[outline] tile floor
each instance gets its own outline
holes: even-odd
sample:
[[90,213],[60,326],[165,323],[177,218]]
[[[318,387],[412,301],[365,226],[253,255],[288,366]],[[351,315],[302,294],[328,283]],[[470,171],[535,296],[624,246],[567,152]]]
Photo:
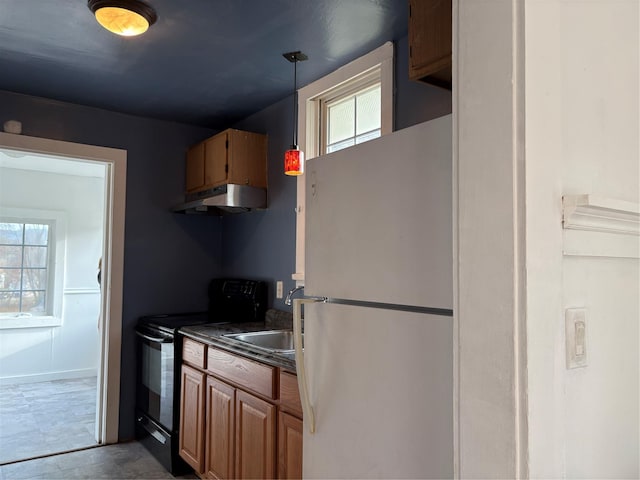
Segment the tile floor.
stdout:
[[[174,477],[138,442],[133,442],[97,447],[94,436],[96,393],[96,377],[89,378],[0,386],[0,480],[41,479],[146,479],[199,478],[194,475]],[[51,455],[30,460],[15,461],[42,455]],[[77,451],[58,454],[58,452],[85,448]]]
[[96,445],[94,433],[95,425],[96,393],[96,376],[87,378],[59,380],[44,382],[0,386],[0,464],[48,454]]
[[198,479],[194,474],[174,478],[138,441],[113,445],[104,446],[58,455],[0,466],[0,480],[15,480],[46,479],[50,480],[101,479]]

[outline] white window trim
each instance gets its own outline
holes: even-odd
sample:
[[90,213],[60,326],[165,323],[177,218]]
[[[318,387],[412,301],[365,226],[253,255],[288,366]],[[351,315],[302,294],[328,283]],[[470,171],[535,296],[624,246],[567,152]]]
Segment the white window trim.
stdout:
[[0,206],[0,218],[22,222],[54,221],[53,236],[55,244],[51,245],[55,258],[52,265],[54,272],[50,272],[48,280],[52,282],[52,289],[47,289],[47,293],[52,298],[51,315],[42,315],[26,317],[0,314],[0,330],[7,329],[51,327],[62,326],[63,287],[66,245],[67,220],[66,213],[62,211],[35,209],[27,209],[16,207],[10,207]]
[[[318,146],[315,140],[319,127],[317,123],[317,116],[311,114],[315,108],[315,100],[326,92],[380,65],[381,89],[381,135],[385,135],[393,131],[394,114],[393,110],[394,98],[394,46],[392,42],[386,42],[382,46],[342,67],[320,79],[298,90],[298,128],[300,149],[305,152],[306,160],[316,157],[318,153]],[[297,179],[296,236],[296,271],[291,277],[299,285],[304,284],[305,248],[305,175],[300,175]]]

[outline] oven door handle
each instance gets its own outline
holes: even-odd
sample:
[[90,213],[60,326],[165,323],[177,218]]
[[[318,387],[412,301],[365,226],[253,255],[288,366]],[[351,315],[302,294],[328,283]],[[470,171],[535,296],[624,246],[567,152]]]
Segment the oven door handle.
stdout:
[[136,334],[144,339],[157,343],[170,343],[174,342],[172,337],[167,337],[162,336],[160,337],[154,337],[140,332],[140,331],[136,330],[135,332]]

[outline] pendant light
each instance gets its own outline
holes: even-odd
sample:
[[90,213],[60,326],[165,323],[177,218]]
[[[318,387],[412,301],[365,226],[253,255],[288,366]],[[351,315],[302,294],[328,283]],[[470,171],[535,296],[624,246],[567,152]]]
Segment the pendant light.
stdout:
[[297,140],[298,118],[297,91],[297,62],[307,60],[308,57],[300,51],[296,51],[282,54],[286,59],[294,64],[294,84],[293,107],[293,139],[290,149],[285,152],[284,161],[284,174],[294,176],[302,175],[304,171],[304,152],[298,148]]
[[113,33],[123,36],[135,36],[144,33],[157,19],[157,14],[153,8],[140,0],[88,0],[88,7],[94,14],[96,19],[101,26]]

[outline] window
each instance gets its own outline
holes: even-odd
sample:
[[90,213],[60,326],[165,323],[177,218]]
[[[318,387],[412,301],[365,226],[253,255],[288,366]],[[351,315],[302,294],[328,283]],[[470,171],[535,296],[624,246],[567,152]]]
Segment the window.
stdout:
[[[355,145],[392,132],[393,122],[393,68],[394,48],[392,42],[388,42],[377,49],[359,58],[324,77],[298,90],[298,120],[299,144],[308,159]],[[297,179],[296,264],[296,271],[291,277],[298,282],[304,283],[305,180],[303,175]]]
[[319,99],[322,128],[320,140],[321,145],[320,154],[329,153],[379,137],[381,133],[381,87],[379,75],[375,75],[372,79],[365,78],[364,81],[350,82],[351,88],[345,92],[339,91],[330,96],[326,95]]
[[51,315],[51,304],[48,293],[50,281],[52,250],[51,238],[53,233],[52,222],[5,221],[0,223],[0,314],[17,316],[46,315]]
[[67,221],[65,212],[49,210],[16,208],[0,206],[0,329],[58,326],[62,325],[62,309]]

